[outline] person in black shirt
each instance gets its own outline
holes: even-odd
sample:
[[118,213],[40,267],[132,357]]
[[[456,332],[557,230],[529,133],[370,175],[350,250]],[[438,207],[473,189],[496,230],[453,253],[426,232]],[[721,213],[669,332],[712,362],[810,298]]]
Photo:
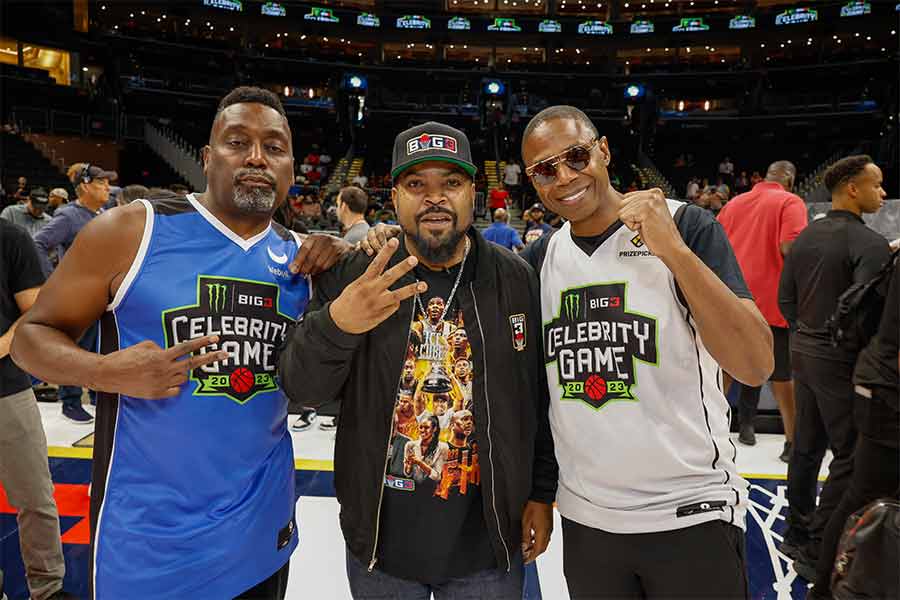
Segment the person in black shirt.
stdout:
[[341,527],[347,547],[347,573],[353,598],[522,598],[524,565],[545,551],[552,531],[552,503],[556,495],[557,469],[549,423],[549,399],[542,362],[539,285],[534,270],[509,250],[490,243],[472,226],[476,170],[464,132],[432,121],[402,132],[394,141],[392,198],[403,231],[398,240],[391,239],[373,260],[361,253],[348,257],[316,281],[310,305],[280,352],[279,373],[285,392],[296,403],[316,407],[339,397],[342,407],[335,447],[335,486],[341,509]]
[[878,498],[897,494],[900,483],[900,415],[898,411],[898,361],[900,355],[900,268],[900,262],[894,269],[878,331],[869,344],[861,352],[856,364],[853,381],[855,394],[854,413],[858,434],[850,483],[843,497],[827,523],[817,564],[815,585],[810,594],[809,599],[831,598],[830,581],[839,539],[849,516]]
[[47,444],[35,396],[32,390],[30,376],[12,362],[9,352],[14,332],[22,316],[33,304],[44,281],[44,277],[36,247],[26,229],[0,219],[0,487],[5,489],[12,506],[18,509],[17,517],[21,550],[31,597],[37,600],[61,597],[65,565],[61,544],[59,520],[47,458]]
[[[860,348],[851,341],[832,347],[826,321],[835,310],[838,297],[852,284],[867,281],[876,275],[890,257],[888,240],[865,225],[860,215],[879,211],[885,197],[881,171],[867,155],[844,157],[825,173],[825,183],[832,196],[832,209],[826,217],[813,222],[798,237],[786,259],[779,286],[779,307],[795,332],[792,341],[792,360],[796,399],[796,414],[794,451],[789,464],[787,496],[789,504],[788,527],[781,550],[795,560],[794,569],[810,580],[818,555],[819,544],[825,526],[848,486],[857,434],[852,415],[853,400],[852,371]],[[834,456],[816,508],[815,500],[817,478],[825,450],[830,447]]]

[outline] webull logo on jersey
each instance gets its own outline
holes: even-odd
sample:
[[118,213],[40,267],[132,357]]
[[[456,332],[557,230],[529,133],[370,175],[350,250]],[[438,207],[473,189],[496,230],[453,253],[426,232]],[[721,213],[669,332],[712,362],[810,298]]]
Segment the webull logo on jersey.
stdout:
[[654,317],[626,311],[627,283],[609,283],[566,290],[561,293],[558,317],[544,325],[545,364],[556,363],[559,383],[563,391],[562,400],[581,401],[597,410],[610,401],[636,401],[631,388],[636,384],[635,371],[635,360],[657,365],[657,323]]
[[219,335],[219,342],[203,351],[226,350],[230,357],[219,363],[198,368],[191,372],[190,379],[198,383],[193,395],[206,396],[226,396],[240,404],[244,404],[259,393],[277,389],[275,351],[284,339],[291,319],[277,311],[279,288],[276,284],[222,277],[199,275],[197,283],[197,304],[175,308],[163,312],[162,317],[167,348],[184,341],[208,335]]

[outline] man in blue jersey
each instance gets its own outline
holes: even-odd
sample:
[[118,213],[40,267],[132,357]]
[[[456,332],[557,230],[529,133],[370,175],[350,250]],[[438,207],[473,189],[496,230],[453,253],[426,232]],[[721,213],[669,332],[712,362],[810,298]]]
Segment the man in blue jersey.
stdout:
[[[98,598],[284,598],[290,554],[297,544],[292,446],[286,425],[287,401],[275,376],[276,350],[310,296],[306,275],[328,266],[350,245],[329,236],[301,238],[270,220],[285,200],[293,175],[292,136],[284,111],[276,95],[258,88],[236,88],[220,102],[203,157],[208,186],[203,194],[136,202],[104,213],[86,226],[52,276],[16,334],[12,358],[27,371],[53,383],[84,386],[99,391],[91,507],[93,595]],[[84,330],[100,318],[101,354],[86,353],[75,342]]]
[[506,209],[500,208],[494,212],[492,225],[483,231],[483,235],[486,240],[497,244],[514,251],[519,251],[524,247],[521,238],[516,230],[509,225],[509,216]]

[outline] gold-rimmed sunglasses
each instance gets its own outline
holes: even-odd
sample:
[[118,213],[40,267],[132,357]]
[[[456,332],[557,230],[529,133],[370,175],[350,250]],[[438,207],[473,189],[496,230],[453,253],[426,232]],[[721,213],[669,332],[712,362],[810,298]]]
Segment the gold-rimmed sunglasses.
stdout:
[[535,183],[544,186],[549,185],[556,181],[558,172],[558,166],[562,161],[571,169],[579,172],[585,169],[591,161],[591,151],[599,142],[599,138],[594,138],[586,145],[576,145],[571,147],[559,154],[545,159],[526,168],[526,175],[532,178]]

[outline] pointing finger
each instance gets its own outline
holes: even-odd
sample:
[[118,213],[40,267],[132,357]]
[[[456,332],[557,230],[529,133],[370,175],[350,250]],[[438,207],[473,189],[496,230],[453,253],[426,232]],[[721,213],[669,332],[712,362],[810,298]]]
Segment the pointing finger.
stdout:
[[170,358],[177,358],[189,354],[206,346],[216,343],[219,339],[219,335],[210,335],[179,343],[165,351]]

